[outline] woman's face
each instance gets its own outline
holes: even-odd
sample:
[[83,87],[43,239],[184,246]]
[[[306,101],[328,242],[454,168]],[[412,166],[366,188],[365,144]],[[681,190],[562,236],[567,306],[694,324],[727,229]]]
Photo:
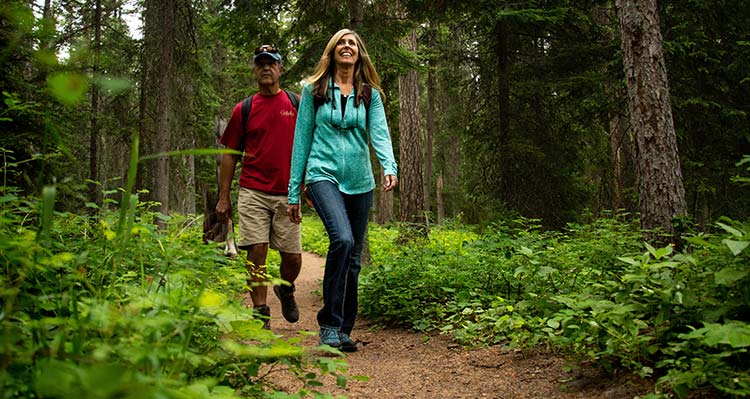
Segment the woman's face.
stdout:
[[359,57],[359,51],[356,39],[353,34],[346,34],[339,39],[334,49],[334,61],[336,65],[354,65]]

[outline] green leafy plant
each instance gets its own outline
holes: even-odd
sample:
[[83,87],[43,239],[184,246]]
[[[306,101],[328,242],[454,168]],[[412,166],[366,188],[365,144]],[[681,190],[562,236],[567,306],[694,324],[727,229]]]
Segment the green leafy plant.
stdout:
[[637,220],[629,221],[626,215],[611,215],[588,224],[570,225],[562,232],[539,232],[534,221],[522,220],[490,226],[478,233],[461,226],[439,226],[431,231],[429,240],[395,245],[398,229],[372,226],[370,237],[374,264],[363,271],[360,288],[360,309],[362,314],[386,324],[406,326],[418,330],[440,330],[466,345],[507,344],[522,348],[544,346],[611,371],[623,367],[645,377],[658,379],[656,398],[672,393],[680,398],[707,390],[733,396],[750,396],[747,355],[750,315],[750,273],[748,267],[749,226],[724,218],[713,232],[686,233],[684,250],[677,252],[670,245],[659,249],[642,242]]
[[[200,225],[194,216],[172,215],[167,219],[139,201],[139,195],[121,193],[120,208],[84,215],[55,211],[57,186],[44,187],[40,198],[22,197],[14,187],[3,186],[0,192],[0,256],[3,265],[0,292],[2,311],[0,318],[0,390],[3,398],[114,397],[216,398],[246,396],[258,397],[273,392],[262,369],[283,363],[288,371],[306,384],[324,374],[332,374],[343,383],[347,380],[345,363],[340,358],[315,359],[293,339],[288,340],[262,329],[262,324],[240,301],[247,275],[243,264],[228,261],[216,246],[202,244]],[[167,229],[158,231],[153,223],[160,218],[167,220]],[[331,364],[310,372],[316,362]],[[300,397],[312,392],[307,384]]]

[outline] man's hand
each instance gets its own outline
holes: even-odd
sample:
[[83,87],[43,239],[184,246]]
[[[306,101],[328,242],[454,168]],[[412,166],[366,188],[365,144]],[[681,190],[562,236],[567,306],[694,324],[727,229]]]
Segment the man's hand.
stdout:
[[302,217],[299,204],[289,204],[287,207],[287,215],[290,221],[296,224],[300,224],[302,220]]
[[383,190],[386,192],[390,191],[395,188],[398,183],[398,178],[394,175],[385,175],[382,187],[383,185]]
[[228,220],[232,218],[233,214],[232,204],[230,198],[231,187],[236,163],[239,157],[231,154],[223,154],[221,160],[219,168],[219,187],[218,200],[216,206],[217,219],[220,224],[227,224]]
[[216,210],[218,222],[221,224],[226,224],[231,217],[233,212],[231,201],[227,198],[219,198],[218,202],[217,200]]

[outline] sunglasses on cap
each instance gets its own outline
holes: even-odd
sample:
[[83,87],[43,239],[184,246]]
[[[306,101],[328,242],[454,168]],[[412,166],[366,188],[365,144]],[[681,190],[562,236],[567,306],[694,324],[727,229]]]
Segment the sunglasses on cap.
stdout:
[[257,55],[264,52],[275,54],[278,54],[279,50],[270,45],[262,45],[254,50],[254,55]]

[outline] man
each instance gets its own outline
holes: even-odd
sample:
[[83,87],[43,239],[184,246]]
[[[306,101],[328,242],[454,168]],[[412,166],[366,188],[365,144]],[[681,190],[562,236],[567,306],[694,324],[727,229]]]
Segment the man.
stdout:
[[[286,215],[288,182],[290,174],[291,155],[297,110],[291,99],[297,96],[281,90],[279,81],[282,71],[282,61],[278,50],[265,44],[255,50],[252,62],[259,92],[251,97],[250,113],[243,118],[242,102],[235,106],[220,142],[228,148],[244,152],[241,172],[238,205],[240,230],[238,240],[239,249],[247,250],[248,285],[255,312],[264,319],[264,328],[270,329],[270,309],[267,305],[267,289],[266,258],[269,246],[279,251],[281,258],[280,277],[291,285],[274,285],[274,292],[281,302],[282,314],[287,321],[295,323],[300,315],[294,296],[294,282],[301,270],[301,250],[300,225],[290,222]],[[220,222],[225,222],[233,213],[230,195],[237,155],[223,154],[220,167],[220,192],[216,210]]]

